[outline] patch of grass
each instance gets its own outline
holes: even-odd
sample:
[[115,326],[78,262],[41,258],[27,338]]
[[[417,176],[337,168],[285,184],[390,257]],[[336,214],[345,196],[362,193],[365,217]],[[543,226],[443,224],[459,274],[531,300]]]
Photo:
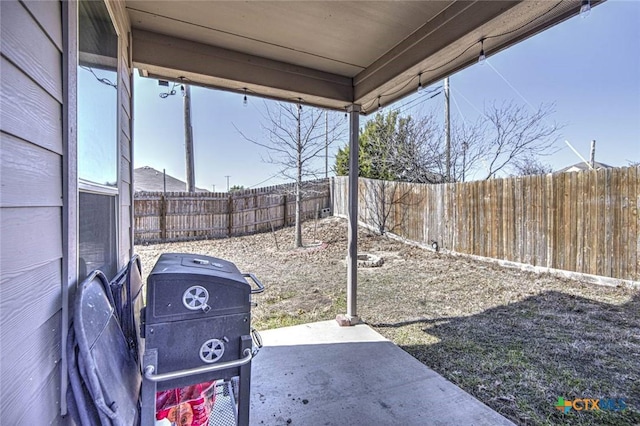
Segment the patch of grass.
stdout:
[[[640,424],[640,384],[640,364],[636,361],[640,353],[640,341],[637,332],[640,326],[640,298],[637,294],[628,304],[614,307],[559,293],[544,293],[507,306],[500,306],[469,317],[460,317],[423,329],[406,326],[392,332],[380,327],[381,332],[390,335],[398,343],[429,338],[426,334],[439,336],[440,342],[436,344],[413,344],[402,346],[408,352],[497,411],[519,424],[525,425],[568,424],[588,425],[611,424]],[[553,407],[559,395],[570,400],[577,398],[626,398],[628,408],[622,412],[588,411],[563,414]],[[588,309],[576,309],[576,304],[588,305]],[[533,317],[528,313],[537,311],[542,313]],[[590,329],[599,330],[591,334]]]
[[346,294],[343,290],[341,292],[333,297],[332,302],[331,311],[337,314],[346,312],[347,304],[346,298]]
[[253,322],[256,329],[266,329],[279,328],[303,324],[309,322],[302,316],[292,315],[285,313],[277,313],[272,315],[265,318],[262,318]]
[[270,305],[286,300],[290,299],[296,296],[298,294],[294,291],[290,290],[284,291],[278,291],[272,292],[267,294],[263,302]]
[[[358,271],[358,313],[363,320],[423,363],[517,424],[524,425],[576,424],[581,425],[640,425],[640,293],[636,290],[599,286],[544,274],[536,274],[421,249],[360,231],[359,249],[386,258],[383,267]],[[241,271],[254,273],[265,283],[266,291],[253,299],[259,304],[252,312],[255,328],[262,330],[332,319],[338,314],[346,312],[346,270],[344,259],[347,251],[346,220],[331,218],[318,222],[317,237],[327,244],[317,250],[295,251],[283,242],[278,250],[272,234],[259,234],[238,238],[136,247],[143,261],[143,272],[148,273],[161,252],[189,252],[225,258],[237,264]],[[565,415],[553,407],[559,396],[566,398],[628,398],[625,412],[575,412]],[[293,241],[293,227],[276,231],[279,241]],[[306,232],[312,232],[311,224],[304,224]]]

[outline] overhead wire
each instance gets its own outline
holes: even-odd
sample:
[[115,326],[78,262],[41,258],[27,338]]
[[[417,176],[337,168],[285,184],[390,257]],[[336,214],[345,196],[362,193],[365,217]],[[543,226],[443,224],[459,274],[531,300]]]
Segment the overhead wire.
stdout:
[[255,188],[256,187],[276,177],[281,174],[281,172],[277,172],[277,173],[262,181],[258,183],[247,187],[247,189]]
[[397,111],[403,108],[409,107],[410,105],[428,98],[430,98],[429,95],[437,91],[442,89],[442,86],[432,88],[426,88],[416,97],[407,101],[406,102],[391,109],[393,111]]
[[455,97],[456,96],[450,96],[453,100],[457,110],[461,117],[462,117],[463,121],[470,124],[469,122],[463,113]]
[[525,98],[523,94],[512,85],[505,76],[496,69],[491,63],[492,62],[487,61],[487,63],[492,70],[514,91],[535,113],[536,110],[530,102]]
[[90,72],[94,77],[95,79],[101,83],[112,87],[116,89],[117,91],[117,84],[116,84],[112,82],[108,79],[103,77],[99,77],[94,71],[91,67],[86,67],[88,66],[81,65],[80,67],[85,70]]
[[[423,98],[419,98],[420,102],[419,102],[412,106],[414,108],[420,105],[421,105],[427,101],[434,98],[439,95],[442,94],[442,90],[437,92]],[[404,107],[403,105],[399,106],[399,107],[391,109],[391,111],[396,112],[400,112],[400,109]]]
[[483,44],[485,40],[502,37],[519,31],[552,12],[562,4],[565,0],[560,0],[543,13],[514,29],[500,33],[486,36],[475,42],[470,45],[459,54],[447,61],[435,67],[428,69],[419,71],[416,75],[412,76],[405,84],[391,92],[379,93],[376,97],[362,107],[364,113],[373,106],[375,102],[387,97],[392,96],[404,90],[406,87],[423,74],[428,72],[432,72],[442,68],[457,60],[479,43]]
[[484,115],[486,114],[479,109],[463,94],[452,86],[452,90],[460,95],[472,108],[482,116],[486,116]]
[[[488,61],[486,62],[490,67],[518,96],[524,101],[534,114],[539,112],[527,98],[509,82],[509,80],[501,73]],[[545,124],[551,128],[555,127],[556,125],[552,123],[545,117],[542,118]]]
[[175,88],[177,87],[178,83],[173,83],[171,89],[168,89],[167,92],[160,93],[159,96],[164,99],[168,97],[169,96],[177,94]]
[[412,104],[420,101],[426,99],[424,98],[429,98],[429,95],[442,89],[442,85],[434,88],[427,88],[423,89],[421,93],[416,97],[394,108],[395,109],[407,108],[408,107]]

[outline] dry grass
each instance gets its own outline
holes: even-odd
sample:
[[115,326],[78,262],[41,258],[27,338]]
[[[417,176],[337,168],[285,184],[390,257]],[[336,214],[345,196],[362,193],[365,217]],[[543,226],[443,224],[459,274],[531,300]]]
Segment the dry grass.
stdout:
[[[640,424],[640,293],[636,290],[598,286],[546,275],[538,275],[462,258],[435,253],[360,231],[359,250],[383,256],[386,263],[378,268],[359,269],[359,313],[366,322],[425,364],[518,424]],[[237,264],[242,272],[255,272],[268,289],[255,299],[260,304],[254,311],[254,324],[259,330],[334,318],[345,311],[346,265],[346,221],[335,218],[305,224],[305,239],[325,242],[322,246],[298,250],[289,250],[293,237],[293,229],[238,238],[135,247],[143,261],[143,271],[147,274],[162,252],[192,252],[225,258]],[[575,412],[565,415],[554,409],[554,403],[560,395],[566,398],[625,398],[630,408],[622,412]]]

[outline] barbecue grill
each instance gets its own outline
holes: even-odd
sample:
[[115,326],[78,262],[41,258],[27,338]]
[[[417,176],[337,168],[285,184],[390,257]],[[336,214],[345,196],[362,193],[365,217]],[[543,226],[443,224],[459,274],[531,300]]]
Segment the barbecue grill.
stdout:
[[235,377],[239,385],[237,405],[238,424],[248,424],[251,358],[257,353],[259,338],[251,329],[251,295],[263,291],[264,287],[254,275],[241,273],[233,263],[219,258],[190,254],[162,254],[147,279],[147,297],[143,327],[145,342],[145,350],[143,358],[143,416],[150,411],[145,405],[155,404],[155,391],[177,388],[219,379],[230,381]]

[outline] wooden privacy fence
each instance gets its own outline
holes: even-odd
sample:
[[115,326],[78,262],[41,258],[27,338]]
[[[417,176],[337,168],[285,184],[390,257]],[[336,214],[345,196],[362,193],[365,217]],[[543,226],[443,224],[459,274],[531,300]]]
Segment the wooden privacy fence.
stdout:
[[[295,217],[295,205],[294,184],[281,185],[226,193],[150,192],[136,192],[134,196],[134,217],[135,223],[134,236],[136,244],[170,241],[177,241],[235,236],[268,231],[293,224]],[[320,210],[330,207],[329,179],[304,182],[305,196],[302,203],[302,219],[315,218]]]
[[[365,179],[359,181],[359,220],[378,229],[383,222],[386,229],[409,240],[431,245],[435,240],[439,247],[456,252],[593,275],[636,281],[640,280],[640,230],[638,215],[640,208],[640,167],[631,167],[489,180],[464,183],[439,184],[435,185],[388,182]],[[346,177],[336,177],[333,184],[333,214],[347,215],[348,190]]]

